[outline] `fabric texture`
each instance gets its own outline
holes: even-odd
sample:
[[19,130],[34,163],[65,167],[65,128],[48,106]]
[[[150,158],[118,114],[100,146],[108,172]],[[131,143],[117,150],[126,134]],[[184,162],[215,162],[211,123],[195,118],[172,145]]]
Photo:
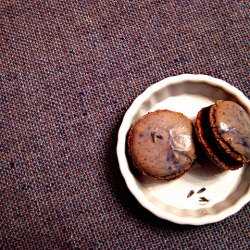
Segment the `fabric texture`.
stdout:
[[249,1],[228,1],[224,0],[206,1],[91,1],[56,1],[6,1],[0,1],[1,23],[1,144],[0,184],[1,188],[1,249],[8,249],[218,249],[249,249],[249,203],[237,213],[220,222],[199,227],[178,225],[159,219],[140,206],[128,189],[120,173],[116,153],[117,133],[125,112],[136,97],[152,84],[167,77],[184,73],[205,74],[225,80],[240,90],[249,98],[250,94],[249,71]]

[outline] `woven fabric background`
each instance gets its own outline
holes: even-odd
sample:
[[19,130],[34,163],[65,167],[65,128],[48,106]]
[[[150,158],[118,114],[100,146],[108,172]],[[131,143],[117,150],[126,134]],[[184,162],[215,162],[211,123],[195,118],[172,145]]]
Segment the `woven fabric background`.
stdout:
[[124,114],[134,99],[150,85],[169,76],[185,73],[201,73],[225,80],[242,91],[246,96],[250,97],[249,64],[249,1],[229,1],[223,0],[201,1],[94,1],[65,1],[13,1],[2,0],[0,4],[1,22],[1,163],[0,167],[1,177],[1,249],[220,249],[249,249],[250,244],[249,225],[249,204],[245,206],[236,214],[218,223],[198,227],[177,225],[157,218],[142,208],[128,190],[120,173],[116,156],[117,132]]

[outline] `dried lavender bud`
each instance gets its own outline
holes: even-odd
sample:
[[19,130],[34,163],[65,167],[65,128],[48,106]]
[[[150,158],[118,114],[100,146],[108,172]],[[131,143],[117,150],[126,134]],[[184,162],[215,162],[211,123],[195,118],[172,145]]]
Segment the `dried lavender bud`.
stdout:
[[163,136],[161,135],[157,135],[155,136],[159,139],[163,139]]
[[202,188],[196,192],[199,194],[205,191],[207,189],[203,187],[204,188]]
[[189,198],[194,194],[194,190],[190,190],[189,194],[188,192],[187,198]]
[[199,202],[206,202],[206,203],[210,201],[210,200],[205,197],[200,197]]
[[151,132],[152,141],[155,143],[155,138],[156,140],[155,136],[156,138],[155,133],[156,132]]

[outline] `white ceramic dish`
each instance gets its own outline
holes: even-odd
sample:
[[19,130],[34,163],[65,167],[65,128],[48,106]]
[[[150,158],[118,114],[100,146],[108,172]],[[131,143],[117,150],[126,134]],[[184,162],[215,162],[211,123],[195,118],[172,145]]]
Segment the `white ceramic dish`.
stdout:
[[[180,224],[200,225],[217,222],[239,211],[244,205],[250,201],[250,167],[246,166],[236,171],[227,171],[219,169],[206,159],[202,162],[196,162],[191,171],[187,173],[179,179],[169,182],[154,180],[148,177],[134,175],[126,154],[126,137],[129,130],[133,123],[140,117],[150,111],[161,109],[168,109],[181,112],[193,120],[198,112],[202,107],[208,106],[218,99],[231,100],[238,101],[250,114],[250,101],[237,89],[231,85],[221,80],[204,75],[197,75],[186,74],[177,76],[170,77],[150,86],[145,92],[138,96],[126,113],[123,120],[118,133],[117,154],[121,172],[129,189],[141,205],[160,218],[165,219]],[[198,201],[200,197],[206,197],[210,201],[202,204]],[[197,191],[204,187],[207,189],[202,193],[197,195]],[[187,196],[190,190],[194,190],[195,192],[189,199]]]

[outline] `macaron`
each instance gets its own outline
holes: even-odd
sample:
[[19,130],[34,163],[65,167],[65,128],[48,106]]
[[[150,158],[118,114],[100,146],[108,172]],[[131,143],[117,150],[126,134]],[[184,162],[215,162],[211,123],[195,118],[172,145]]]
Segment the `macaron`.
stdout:
[[168,110],[156,110],[158,111],[151,112],[141,117],[132,127],[129,132],[128,139],[128,151],[134,165],[139,171],[141,173],[156,179],[170,181],[178,178],[188,171],[189,171],[196,157],[193,137],[194,133],[193,125],[191,120],[181,113]]
[[245,164],[250,163],[250,116],[244,108],[237,103],[232,101],[217,100],[213,105],[204,108],[199,111],[195,123],[195,130],[198,140],[205,152],[216,165],[224,169],[231,170],[235,170],[240,168]]

